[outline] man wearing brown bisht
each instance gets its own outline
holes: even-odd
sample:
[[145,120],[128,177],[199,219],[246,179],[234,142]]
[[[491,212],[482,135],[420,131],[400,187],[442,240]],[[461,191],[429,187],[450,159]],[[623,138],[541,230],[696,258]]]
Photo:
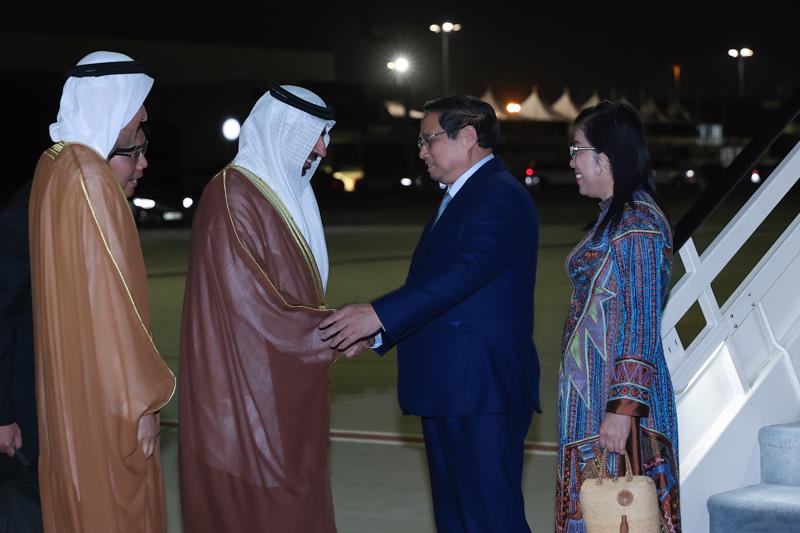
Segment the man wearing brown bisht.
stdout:
[[145,268],[134,221],[126,199],[146,165],[144,136],[140,125],[148,118],[143,104],[153,82],[140,63],[118,52],[93,52],[68,71],[56,124],[50,126],[51,139],[56,143],[41,156],[35,172],[29,211],[32,290],[33,296],[37,402],[40,439],[39,473],[44,531],[50,533],[163,533],[166,529],[165,499],[159,458],[157,411],[171,399],[176,380],[153,344],[150,332]]
[[[317,95],[301,87],[273,85],[259,100],[242,126],[237,157],[206,186],[194,217],[181,332],[179,448],[183,520],[186,533],[250,532],[327,533],[336,531],[327,463],[329,410],[328,391],[329,366],[338,354],[321,340],[318,324],[328,313],[325,296],[328,273],[328,258],[320,215],[310,181],[322,157],[326,156],[330,130],[335,122],[333,112]],[[364,342],[344,354],[350,357],[369,346]]]

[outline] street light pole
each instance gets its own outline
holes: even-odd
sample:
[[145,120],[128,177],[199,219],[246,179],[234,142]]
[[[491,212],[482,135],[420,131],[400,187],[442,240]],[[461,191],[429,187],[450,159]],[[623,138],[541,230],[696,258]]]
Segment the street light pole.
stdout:
[[738,70],[739,92],[739,96],[742,97],[744,96],[744,61],[741,55],[738,60]]
[[675,100],[678,101],[680,100],[680,94],[681,72],[681,65],[676,63],[672,67],[674,85],[675,95]]
[[442,32],[442,50],[443,72],[443,96],[449,95],[449,59],[448,36],[448,32]]
[[399,56],[386,64],[387,68],[395,74],[395,84],[399,99],[403,107],[403,115],[407,117],[409,111],[407,107],[408,103],[405,98],[402,81],[411,67],[409,60],[405,57]]
[[[413,138],[410,110],[411,104],[411,91],[410,84],[407,89],[402,82],[406,77],[407,73],[411,70],[412,66],[407,57],[398,57],[387,63],[387,68],[395,73],[396,87],[402,108],[401,127],[401,134],[404,138],[409,139]],[[415,144],[411,142],[404,143],[405,159],[404,179],[412,176],[413,172],[416,154],[414,150]],[[409,94],[406,98],[406,89]]]
[[742,48],[738,50],[734,49],[728,49],[728,55],[733,58],[738,60],[738,80],[739,96],[744,97],[744,59],[754,56],[753,50],[748,48]]
[[449,52],[448,33],[460,31],[462,25],[455,23],[445,22],[440,25],[435,24],[429,25],[429,31],[440,34],[442,38],[442,54],[443,96],[447,96],[449,93]]

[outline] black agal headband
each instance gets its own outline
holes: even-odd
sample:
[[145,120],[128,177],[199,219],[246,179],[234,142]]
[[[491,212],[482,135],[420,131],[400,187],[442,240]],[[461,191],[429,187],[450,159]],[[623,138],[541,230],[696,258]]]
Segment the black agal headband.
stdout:
[[291,106],[306,112],[314,116],[327,120],[335,120],[333,108],[320,106],[307,101],[291,93],[272,81],[268,81],[269,93],[278,100]]
[[107,62],[79,65],[74,66],[65,73],[66,77],[95,77],[119,74],[127,74],[146,73],[143,61],[129,61]]

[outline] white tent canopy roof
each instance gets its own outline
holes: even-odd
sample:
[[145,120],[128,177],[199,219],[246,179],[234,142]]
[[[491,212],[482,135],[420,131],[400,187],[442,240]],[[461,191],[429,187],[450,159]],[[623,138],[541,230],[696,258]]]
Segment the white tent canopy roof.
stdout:
[[486,90],[480,98],[481,100],[490,104],[495,111],[498,119],[505,119],[505,114],[502,107],[493,95],[493,94],[489,85]]
[[589,99],[584,102],[580,109],[581,111],[590,107],[592,107],[600,103],[601,100],[599,96],[597,91],[595,89]]
[[[565,87],[560,97],[550,106],[546,105],[540,98],[537,86],[533,86],[531,92],[520,105],[521,109],[518,113],[508,114],[503,107],[494,96],[491,87],[487,86],[480,99],[490,104],[500,120],[516,119],[549,122],[573,122],[580,112],[601,102],[598,91],[594,90],[589,98],[579,108],[572,99],[569,87]],[[665,113],[660,110],[654,100],[650,98],[641,104],[639,111],[643,119],[649,121],[687,120],[690,116],[686,109],[681,106],[679,102],[671,102]],[[400,102],[387,100],[384,104],[391,115],[395,117],[403,117],[406,113],[413,118],[419,118],[423,113],[412,109],[407,109]],[[619,100],[629,103],[624,94]]]
[[569,88],[565,87],[562,94],[551,107],[552,111],[565,118],[572,121],[578,116],[579,112],[576,107],[570,96]]
[[555,121],[561,118],[552,113],[542,102],[538,94],[538,88],[534,86],[529,96],[522,102],[520,111],[517,115],[522,118],[539,121]]
[[665,117],[656,104],[654,100],[651,98],[641,104],[639,111],[641,116],[644,121],[650,121],[661,122],[665,121]]
[[691,119],[689,112],[683,107],[679,100],[672,100],[669,104],[666,113],[668,119],[680,121],[686,121]]

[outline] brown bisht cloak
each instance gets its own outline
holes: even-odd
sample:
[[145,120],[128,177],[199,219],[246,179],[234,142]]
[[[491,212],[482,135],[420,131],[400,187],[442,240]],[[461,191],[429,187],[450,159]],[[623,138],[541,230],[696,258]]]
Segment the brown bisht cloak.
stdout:
[[152,342],[149,325],[146,274],[139,239],[130,209],[113,170],[99,154],[85,145],[57,143],[41,156],[34,176],[29,215],[35,341],[37,404],[41,447],[39,469],[44,530],[49,533],[160,533],[166,530],[164,490],[158,451],[146,461],[137,437],[140,416],[158,411],[173,395],[176,380]]
[[281,201],[262,180],[245,169],[229,165],[206,186],[194,218],[181,333],[179,442],[182,509],[185,533],[253,532],[328,533],[335,531],[331,489],[327,465],[329,422],[328,378],[334,353],[321,338],[318,326],[328,313],[318,270],[308,245]]

